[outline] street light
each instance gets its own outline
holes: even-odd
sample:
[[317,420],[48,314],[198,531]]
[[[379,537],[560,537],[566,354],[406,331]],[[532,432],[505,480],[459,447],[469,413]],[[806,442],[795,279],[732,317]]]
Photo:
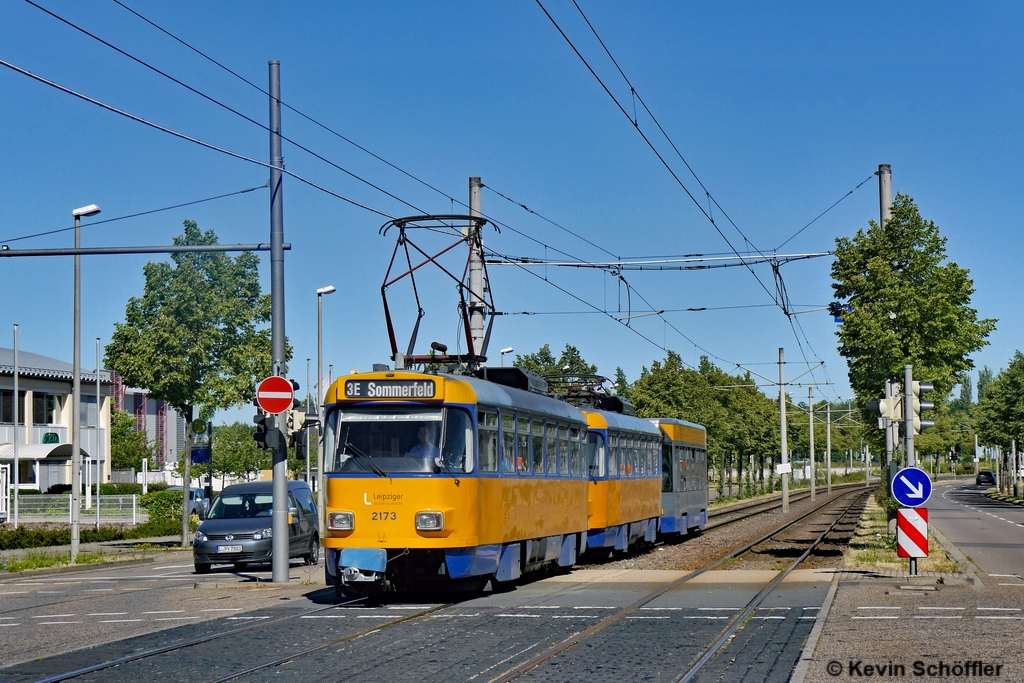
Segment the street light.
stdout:
[[514,351],[514,347],[506,347],[508,348],[501,349],[500,353],[501,357],[501,366],[504,367],[505,363],[504,358],[506,353],[510,353]]
[[[318,316],[317,385],[317,414],[320,421],[318,430],[322,435],[323,429],[323,414],[321,404],[321,395],[326,396],[321,385],[323,380],[322,363],[322,302],[323,296],[337,291],[334,286],[330,285],[316,290],[318,301]],[[325,466],[324,462],[323,441],[321,437],[318,441],[318,455],[317,498],[321,527],[326,523],[325,510],[326,497],[324,487],[325,480],[324,475]]]
[[[81,487],[81,470],[82,464],[80,444],[81,380],[80,336],[81,286],[80,254],[74,254],[74,311],[73,334],[73,387],[72,410],[72,454],[73,458],[72,475],[71,520],[71,547],[70,554],[71,564],[75,563],[79,552]],[[80,249],[80,220],[82,216],[92,216],[100,213],[100,208],[94,204],[73,210],[75,248]]]

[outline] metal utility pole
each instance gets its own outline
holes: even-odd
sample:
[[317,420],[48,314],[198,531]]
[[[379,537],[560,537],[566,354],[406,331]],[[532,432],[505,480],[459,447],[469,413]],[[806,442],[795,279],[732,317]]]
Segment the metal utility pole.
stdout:
[[18,430],[19,422],[19,376],[18,337],[18,327],[16,323],[13,327],[13,378],[14,388],[13,393],[14,397],[13,402],[14,433],[13,444],[14,470],[13,477],[14,486],[13,493],[13,526],[17,530],[19,522],[19,497],[20,475],[19,440]]
[[827,475],[826,480],[827,490],[827,494],[831,495],[832,489],[831,444],[831,407],[830,403],[826,403],[826,469]]
[[789,467],[786,414],[786,398],[784,369],[785,365],[783,348],[779,348],[779,389],[780,411],[780,430],[782,477],[782,513],[786,515],[789,511]]
[[[885,447],[886,449],[884,466],[887,473],[889,465],[892,461],[894,444],[892,425],[892,420],[887,417],[882,417],[885,434]],[[885,385],[885,399],[891,399],[893,394],[893,388],[890,380],[886,380]]]
[[[305,407],[305,413],[309,414],[310,402],[310,358],[307,358],[306,369],[306,385],[307,389]],[[308,436],[308,431],[306,431],[307,438],[305,440],[306,480],[307,484],[311,484],[310,480],[311,476],[310,465],[310,452]]]
[[100,431],[100,408],[101,404],[100,383],[100,338],[96,338],[96,402],[97,406],[96,437],[96,490],[95,501],[96,505],[95,528],[98,530],[100,526],[100,505],[101,497],[100,488],[102,481],[102,458],[103,454],[101,446]]
[[979,453],[978,437],[975,432],[974,439],[974,454],[973,458],[974,464],[974,475],[977,476],[979,470],[980,452]]
[[808,386],[809,430],[809,457],[810,479],[810,500],[815,501],[816,485],[815,453],[814,444],[813,388]]
[[[482,231],[480,223],[471,220],[464,233],[469,238],[470,250],[469,273],[469,318],[473,346],[472,353],[478,355],[483,354],[484,333],[484,321],[486,309],[484,301]],[[474,217],[482,217],[481,202],[481,191],[483,186],[480,177],[469,177],[469,205],[470,215]]]
[[[281,128],[280,95],[280,62],[272,59],[269,63],[270,118],[271,262],[271,318],[272,374],[282,376],[286,375],[285,354],[284,276],[283,202]],[[289,551],[287,447],[280,428],[283,417],[269,417],[268,422],[268,440],[273,442],[272,563],[272,582],[285,584],[290,578]]]
[[885,224],[891,217],[892,193],[892,187],[891,164],[880,164],[878,168],[879,184],[880,216],[880,226],[884,228]]
[[917,463],[914,448],[914,427],[913,392],[912,365],[905,365],[904,380],[904,394],[903,398],[904,418],[906,467],[916,467]]

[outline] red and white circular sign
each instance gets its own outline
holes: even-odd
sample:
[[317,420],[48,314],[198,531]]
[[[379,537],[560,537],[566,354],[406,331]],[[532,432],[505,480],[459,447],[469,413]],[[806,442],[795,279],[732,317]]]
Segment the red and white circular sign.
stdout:
[[270,414],[281,414],[293,406],[294,391],[292,384],[288,379],[278,376],[272,376],[261,381],[257,388],[256,396],[259,406],[266,412]]

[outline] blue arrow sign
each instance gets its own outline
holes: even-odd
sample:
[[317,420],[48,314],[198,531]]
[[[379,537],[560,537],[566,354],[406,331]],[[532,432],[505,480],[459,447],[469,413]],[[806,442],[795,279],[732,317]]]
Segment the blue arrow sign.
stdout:
[[931,495],[932,485],[929,475],[924,471],[915,467],[910,467],[899,470],[891,482],[891,491],[894,498],[904,507],[918,507],[924,505]]

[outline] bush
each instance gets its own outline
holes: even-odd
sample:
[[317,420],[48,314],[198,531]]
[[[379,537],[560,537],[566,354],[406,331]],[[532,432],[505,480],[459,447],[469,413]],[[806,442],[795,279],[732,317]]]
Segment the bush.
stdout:
[[[71,541],[69,528],[41,529],[32,529],[24,527],[12,530],[0,531],[0,550],[4,550],[69,545]],[[99,530],[84,528],[80,529],[80,542],[87,543],[120,540],[125,538],[125,531],[119,527],[101,526]]]
[[19,496],[30,495],[41,495],[41,491],[37,489],[19,489]]
[[163,491],[169,488],[169,484],[161,482],[156,482],[149,484],[147,488],[149,492]]
[[70,484],[54,484],[47,489],[46,494],[65,494],[70,493],[72,488]]
[[[142,485],[135,483],[122,483],[107,483],[101,484],[100,489],[101,495],[142,495]],[[95,485],[93,485],[93,490],[95,493]]]
[[183,500],[183,491],[162,491],[152,491],[142,496],[140,500],[141,506],[148,511],[150,521],[167,520],[172,521],[176,520],[180,523]]

